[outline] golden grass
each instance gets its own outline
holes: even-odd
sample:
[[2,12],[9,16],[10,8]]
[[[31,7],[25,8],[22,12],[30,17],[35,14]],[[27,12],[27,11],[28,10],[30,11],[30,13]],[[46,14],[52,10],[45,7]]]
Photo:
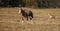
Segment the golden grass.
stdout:
[[[0,31],[60,31],[60,9],[56,8],[57,9],[50,8],[52,9],[32,9],[32,11],[34,15],[34,19],[33,20],[35,23],[32,24],[30,20],[29,19],[28,24],[26,20],[22,25],[21,20],[22,22],[21,17],[21,16],[22,15],[18,14],[18,8],[0,8]],[[54,22],[50,19],[48,19],[48,13],[51,13],[55,15],[56,17],[56,19],[54,21],[56,22],[52,23]],[[27,9],[29,9],[28,7]],[[51,21],[53,22],[50,22]]]

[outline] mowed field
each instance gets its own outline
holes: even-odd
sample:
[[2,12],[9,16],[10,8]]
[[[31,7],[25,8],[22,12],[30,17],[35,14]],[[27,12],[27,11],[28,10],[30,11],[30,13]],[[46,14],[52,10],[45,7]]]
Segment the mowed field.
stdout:
[[[0,31],[60,31],[60,9],[59,8],[55,8],[54,10],[54,8],[46,9],[31,9],[33,13],[34,17],[33,20],[28,20],[27,22],[25,18],[24,21],[25,21],[22,25],[21,14],[18,14],[18,8],[0,8]],[[48,13],[50,13],[54,14],[56,18],[55,19],[54,21],[50,19],[49,18]],[[30,22],[33,21],[35,23]],[[31,8],[26,8],[29,9]],[[51,21],[52,21],[52,22],[51,23]]]

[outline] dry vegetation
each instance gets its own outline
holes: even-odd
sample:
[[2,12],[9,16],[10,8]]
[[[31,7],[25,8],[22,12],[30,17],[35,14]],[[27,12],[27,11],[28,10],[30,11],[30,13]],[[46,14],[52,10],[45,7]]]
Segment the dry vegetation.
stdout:
[[[25,21],[22,26],[21,20],[22,22],[21,17],[21,16],[22,15],[18,14],[18,9],[16,8],[0,8],[0,31],[60,31],[60,9],[56,8],[57,9],[50,9],[52,8],[48,9],[32,9],[32,11],[34,15],[34,19],[32,21],[36,22],[32,24],[29,20],[28,23]],[[51,13],[55,15],[56,19],[54,21],[48,18],[48,13]]]

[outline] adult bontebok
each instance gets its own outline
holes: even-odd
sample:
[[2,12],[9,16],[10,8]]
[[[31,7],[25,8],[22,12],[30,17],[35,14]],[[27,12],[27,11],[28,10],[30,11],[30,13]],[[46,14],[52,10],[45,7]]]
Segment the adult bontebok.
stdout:
[[22,20],[24,20],[23,17],[27,19],[28,21],[28,17],[31,21],[33,17],[33,14],[31,10],[29,11],[25,10],[21,8],[19,8],[19,14],[23,15],[22,16]]

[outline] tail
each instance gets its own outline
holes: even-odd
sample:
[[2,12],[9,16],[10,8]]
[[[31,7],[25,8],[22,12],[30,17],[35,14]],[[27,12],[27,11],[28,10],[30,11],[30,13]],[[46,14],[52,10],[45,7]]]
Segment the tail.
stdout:
[[33,19],[33,15],[32,11],[29,11],[29,17],[30,15]]
[[33,12],[31,16],[33,19]]

